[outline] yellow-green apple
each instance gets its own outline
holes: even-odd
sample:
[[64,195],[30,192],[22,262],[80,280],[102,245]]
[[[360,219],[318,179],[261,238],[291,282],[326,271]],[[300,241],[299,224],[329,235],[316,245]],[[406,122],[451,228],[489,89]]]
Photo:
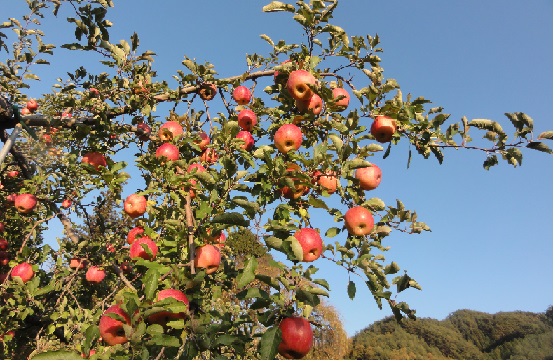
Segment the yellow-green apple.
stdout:
[[157,148],[156,153],[156,157],[161,158],[165,158],[170,161],[176,161],[178,160],[180,155],[178,147],[173,144],[169,143],[165,143],[163,144]]
[[238,105],[245,105],[249,103],[251,99],[251,93],[249,89],[245,86],[240,86],[236,87],[233,91],[232,95],[233,99],[237,102]]
[[0,251],[0,266],[4,266],[8,265],[8,264],[10,260],[9,254],[5,251]]
[[64,199],[62,202],[61,207],[66,209],[68,208],[72,205],[72,201],[69,199]]
[[380,168],[376,165],[371,166],[362,168],[358,168],[355,172],[355,177],[359,182],[360,188],[364,190],[372,190],[378,187],[381,181],[382,177],[382,172]]
[[370,132],[378,142],[382,143],[386,143],[391,141],[394,133],[396,132],[396,123],[395,119],[389,118],[391,117],[381,115],[377,115],[374,119]]
[[296,100],[295,103],[296,106],[299,111],[304,113],[309,111],[313,113],[315,115],[317,115],[321,113],[323,107],[323,103],[321,98],[318,94],[314,93],[308,100]]
[[281,331],[281,341],[278,347],[278,353],[282,356],[288,359],[301,359],[310,351],[313,345],[313,332],[309,321],[306,318],[295,316],[284,318],[280,323],[279,327]]
[[131,194],[125,199],[124,204],[124,212],[132,218],[136,218],[142,215],[146,212],[147,202],[146,198],[142,195],[135,194]]
[[314,86],[316,85],[316,80],[314,76],[309,72],[301,69],[290,72],[286,86],[289,93],[295,100],[308,100],[313,96],[313,92],[309,85]]
[[7,250],[9,244],[7,240],[2,238],[0,238],[0,250],[4,251]]
[[195,144],[197,144],[199,148],[203,151],[207,148],[210,143],[210,139],[206,132],[202,131],[198,134],[199,139],[195,140]]
[[176,138],[182,134],[183,134],[183,127],[176,121],[166,121],[160,128],[158,132],[158,134],[159,138],[163,141],[170,141]]
[[89,267],[86,273],[85,277],[88,282],[95,283],[97,284],[102,282],[102,281],[105,277],[105,271],[101,268],[96,266],[92,266],[90,267]]
[[136,226],[129,231],[127,237],[127,241],[129,244],[133,244],[133,243],[137,238],[138,237],[143,236],[145,231],[143,227],[141,226]]
[[338,180],[335,172],[330,171],[326,171],[323,173],[318,170],[313,172],[313,183],[319,184],[321,188],[325,190],[330,194],[334,193],[337,189],[338,185]]
[[[188,316],[186,312],[175,313],[168,311],[164,311],[151,314],[148,318],[148,322],[155,324],[165,325],[168,321],[180,319],[184,319]],[[179,302],[182,302],[187,308],[189,305],[189,301],[185,294],[179,290],[170,288],[161,291],[157,293],[156,301],[161,301],[167,298],[172,298]]]
[[221,261],[221,255],[219,249],[213,245],[208,244],[196,248],[195,253],[194,265],[196,268],[205,269],[206,274],[211,274],[217,271]]
[[82,163],[86,163],[90,165],[95,168],[96,172],[97,171],[102,167],[106,167],[107,163],[106,159],[104,155],[98,152],[89,152],[85,154],[84,154],[81,161]]
[[243,140],[245,142],[239,147],[247,151],[251,151],[253,149],[255,142],[253,137],[251,133],[248,131],[242,130],[244,131],[239,131],[236,136],[236,138]]
[[218,156],[217,151],[211,148],[206,148],[200,157],[200,159],[204,162],[208,164],[212,164],[216,162],[218,160]]
[[205,83],[200,86],[198,93],[199,95],[202,100],[212,100],[215,96],[217,93],[217,86],[211,83]]
[[299,149],[302,143],[303,135],[301,129],[297,126],[293,124],[284,124],[277,130],[274,136],[274,144],[281,153],[285,154],[292,150],[294,151]]
[[249,109],[244,109],[239,112],[238,117],[238,124],[241,129],[247,131],[251,132],[256,124],[257,124],[257,117],[255,113],[251,110]]
[[293,177],[288,175],[296,172],[301,172],[301,168],[298,164],[291,163],[287,165],[285,177],[291,178],[294,182],[295,188],[293,189],[288,186],[282,186],[279,190],[284,197],[288,199],[296,199],[307,193],[309,191],[309,187],[306,185],[301,183],[297,177]]
[[24,194],[16,195],[14,203],[17,210],[21,213],[25,214],[29,213],[33,211],[37,204],[37,199],[34,195],[26,193]]
[[307,262],[311,262],[319,258],[322,252],[323,246],[323,242],[321,237],[319,233],[315,230],[311,228],[301,228],[295,232],[294,236],[299,242],[302,248],[303,252],[303,257],[302,261]]
[[343,88],[335,88],[332,90],[333,102],[331,105],[331,109],[334,111],[341,111],[345,110],[348,106],[349,105],[350,97],[349,93]]
[[72,257],[70,260],[69,267],[73,269],[82,269],[86,267],[88,263],[87,260],[77,257]]
[[150,139],[151,131],[152,133],[151,127],[147,124],[142,122],[138,124],[137,124],[136,128],[137,128],[136,134],[141,141],[147,141]]
[[99,321],[99,329],[102,340],[111,346],[126,343],[128,340],[123,325],[125,323],[109,315],[114,314],[120,316],[124,320],[127,325],[131,325],[131,320],[128,314],[118,305],[113,305],[105,310]]
[[38,108],[38,104],[36,100],[34,99],[30,99],[26,104],[26,108],[32,113],[34,113]]
[[374,225],[374,219],[372,214],[369,210],[362,206],[354,206],[347,211],[344,216],[344,223],[345,227],[350,234],[357,236],[361,236],[368,235],[371,231]]
[[23,262],[12,268],[11,275],[12,279],[18,277],[24,282],[22,283],[26,283],[31,280],[34,275],[34,272],[32,268],[32,265],[26,262]]
[[[141,258],[147,260],[155,260],[158,250],[158,246],[153,240],[148,237],[144,236],[136,240],[131,244],[130,251],[130,256],[132,259],[137,258]],[[151,255],[145,250],[148,249]]]

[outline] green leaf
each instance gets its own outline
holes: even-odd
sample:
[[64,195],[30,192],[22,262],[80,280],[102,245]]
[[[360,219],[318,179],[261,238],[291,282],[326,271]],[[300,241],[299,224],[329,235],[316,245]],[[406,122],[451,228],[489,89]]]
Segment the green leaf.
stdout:
[[149,300],[153,300],[158,287],[158,281],[160,277],[160,273],[155,269],[149,269],[145,274],[141,281],[143,281],[145,297]]
[[278,347],[281,342],[281,331],[279,326],[273,326],[268,328],[262,336],[260,343],[260,360],[269,360],[274,359],[278,351]]
[[542,132],[538,137],[538,139],[553,139],[553,131],[544,131],[546,132]]
[[169,335],[163,333],[161,334],[157,334],[153,335],[151,339],[148,342],[148,344],[166,347],[180,347],[181,345],[180,341],[177,337]]
[[356,294],[356,285],[353,281],[349,281],[347,289],[348,293],[348,295],[351,300],[354,299],[354,298]]
[[240,272],[237,278],[238,288],[242,289],[243,288],[255,279],[255,273],[258,263],[256,259],[256,257],[252,256],[247,262],[241,273]]
[[40,353],[32,357],[31,359],[36,360],[82,360],[83,358],[78,353],[74,351],[59,350],[57,351],[49,351]]
[[242,214],[235,212],[231,212],[229,213],[225,213],[214,216],[214,217],[211,221],[211,223],[217,223],[230,225],[234,225],[248,227],[250,223],[249,222],[248,220],[245,220]]
[[336,236],[341,230],[337,227],[332,227],[328,229],[325,234],[326,236],[327,237],[331,237],[329,238]]
[[326,203],[323,200],[315,198],[311,195],[310,194],[308,201],[308,203],[312,206],[316,208],[328,209],[328,207]]
[[498,164],[498,162],[497,155],[493,154],[492,154],[487,157],[483,164],[484,169],[489,170],[489,168],[493,166]]
[[274,12],[283,11],[294,12],[296,8],[292,5],[283,3],[284,2],[276,1],[272,1],[271,3],[267,5],[262,8],[263,12]]
[[99,327],[96,325],[91,325],[86,329],[85,334],[85,340],[83,344],[84,351],[85,355],[89,355],[88,354],[93,343],[93,342],[97,340],[100,335],[99,331]]
[[392,263],[385,267],[384,269],[384,273],[387,274],[393,274],[397,273],[400,269],[400,268],[396,262],[392,262]]
[[540,142],[529,142],[526,147],[532,149],[551,154],[554,152],[549,148],[549,146],[544,143]]

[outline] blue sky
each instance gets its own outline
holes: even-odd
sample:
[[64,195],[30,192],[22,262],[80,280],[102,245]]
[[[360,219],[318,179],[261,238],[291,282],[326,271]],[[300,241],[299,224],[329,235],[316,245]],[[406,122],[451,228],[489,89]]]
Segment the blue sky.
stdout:
[[[540,312],[553,302],[553,158],[547,154],[526,151],[522,167],[516,168],[502,163],[486,172],[481,166],[486,156],[478,151],[466,150],[447,152],[444,164],[440,166],[434,159],[424,160],[414,153],[410,169],[406,168],[408,148],[406,141],[394,149],[391,156],[384,161],[379,154],[372,160],[383,170],[383,183],[372,193],[392,206],[398,198],[432,228],[432,233],[417,235],[392,234],[384,243],[392,247],[385,257],[396,262],[420,283],[423,291],[404,291],[398,299],[407,301],[420,317],[444,318],[451,312],[463,308],[489,312],[520,310]],[[454,123],[462,117],[495,119],[511,134],[511,126],[503,113],[522,111],[533,117],[537,133],[553,128],[553,6],[551,1],[475,0],[368,1],[349,0],[341,2],[331,22],[344,28],[349,35],[379,34],[384,52],[381,56],[386,77],[396,79],[404,92],[432,100],[435,106],[443,106]],[[261,7],[270,1],[222,1],[199,2],[135,0],[131,2],[119,2],[108,17],[114,24],[110,40],[127,39],[135,31],[139,33],[142,50],[154,50],[157,54],[154,66],[161,79],[171,80],[185,55],[215,64],[221,78],[245,71],[245,53],[267,54],[269,49],[259,34],[298,43],[303,41],[302,31],[287,13],[262,14]],[[380,311],[360,280],[353,302],[346,295],[348,276],[325,260],[318,260],[319,276],[329,278],[332,289],[330,301],[340,312],[349,335],[390,314],[387,306]],[[53,58],[51,67],[35,68],[42,81],[33,85],[28,95],[36,97],[48,92],[56,77],[66,78],[65,72],[84,64],[87,68],[97,66],[74,53]],[[72,29],[45,19],[47,42],[71,42]],[[19,16],[15,0],[3,5],[3,16]],[[53,225],[50,235],[54,238],[60,227]],[[354,79],[357,86],[363,86],[363,79]]]

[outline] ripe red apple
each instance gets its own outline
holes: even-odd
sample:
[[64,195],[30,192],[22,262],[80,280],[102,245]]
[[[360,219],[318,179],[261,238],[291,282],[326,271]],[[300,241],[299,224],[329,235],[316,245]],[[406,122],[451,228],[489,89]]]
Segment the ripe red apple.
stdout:
[[89,152],[85,154],[84,154],[81,161],[83,163],[87,163],[94,167],[97,172],[99,170],[101,166],[105,167],[107,166],[107,162],[105,156],[98,152]]
[[347,211],[344,216],[344,221],[345,227],[350,234],[358,236],[368,235],[371,231],[374,225],[374,219],[372,214],[369,210],[362,206],[354,206]]
[[313,96],[313,92],[309,85],[316,86],[316,80],[314,76],[309,72],[301,69],[290,72],[286,86],[289,93],[295,100],[308,100]]
[[146,212],[147,201],[145,197],[141,195],[135,194],[131,194],[125,199],[124,204],[124,212],[133,219],[142,215]]
[[42,136],[43,142],[47,145],[53,144],[52,143],[53,141],[51,135],[49,134],[43,134]]
[[26,104],[26,108],[32,113],[34,113],[38,108],[38,104],[36,100],[34,99],[30,99]]
[[206,170],[206,169],[202,164],[198,163],[192,163],[192,164],[188,166],[187,171],[189,173],[193,172],[193,170],[197,170],[194,172],[205,172]]
[[10,335],[12,339],[15,338],[15,332],[13,330],[9,330],[11,331],[7,331],[5,334],[1,334],[0,337],[0,342],[3,342],[4,341],[4,337]]
[[9,245],[7,240],[2,238],[0,238],[0,250],[3,251],[7,250],[8,246]]
[[376,115],[370,131],[376,140],[381,143],[386,143],[392,141],[393,135],[396,131],[396,121],[390,117],[381,115]]
[[143,236],[145,231],[143,227],[141,226],[136,226],[129,231],[127,237],[127,241],[129,244],[133,244],[133,243],[139,236]]
[[308,100],[297,100],[296,99],[295,104],[298,110],[303,113],[309,111],[316,115],[320,114],[323,108],[323,103],[321,97],[317,94],[314,93]]
[[240,146],[243,150],[250,151],[254,148],[255,143],[254,139],[252,135],[249,131],[246,131],[242,130],[244,131],[239,131],[236,136],[236,138],[242,139],[245,143]]
[[217,248],[221,250],[224,246],[225,245],[226,237],[224,233],[222,231],[220,235],[220,236],[213,241],[217,243],[215,244],[214,244]]
[[198,134],[198,136],[200,139],[201,140],[196,140],[195,142],[203,152],[206,149],[210,143],[210,139],[206,132],[202,131]]
[[5,251],[0,251],[0,266],[4,266],[8,265],[8,264],[10,260],[9,254]]
[[88,357],[86,357],[84,353],[81,353],[81,357],[83,358],[87,358],[90,357],[96,354],[96,351],[94,349],[90,349],[89,352],[89,353]]
[[100,94],[99,90],[96,88],[93,87],[89,88],[89,93],[91,97],[98,97]]
[[121,316],[125,320],[125,324],[130,325],[131,320],[128,314],[118,305],[113,305],[107,308],[100,319],[99,324],[100,335],[107,344],[111,346],[118,344],[122,344],[127,342],[128,340],[123,327],[123,322],[116,319],[107,314],[112,313]]
[[288,359],[301,359],[311,350],[313,343],[313,332],[309,321],[302,317],[285,317],[280,323],[279,327],[281,331],[281,341],[278,347],[278,351],[280,355]]
[[21,213],[25,214],[29,213],[33,211],[37,204],[37,199],[34,195],[25,193],[27,194],[21,194],[16,196],[15,199],[15,206],[17,210]]
[[[348,106],[349,105],[350,97],[349,93],[343,88],[333,88],[332,93],[334,100],[331,106],[332,110],[337,111],[341,111],[345,110]],[[339,97],[343,97],[340,100]]]
[[202,154],[200,157],[202,161],[206,163],[211,164],[215,163],[218,159],[218,155],[215,149],[207,148]]
[[294,151],[299,149],[302,143],[303,135],[301,129],[297,126],[293,124],[284,124],[277,130],[274,136],[274,144],[281,153],[285,154],[292,150]]
[[297,177],[291,177],[287,175],[287,174],[297,172],[301,172],[301,167],[296,164],[292,163],[287,165],[286,171],[286,177],[290,177],[293,181],[295,185],[295,189],[292,189],[288,186],[282,186],[279,190],[284,197],[288,199],[296,199],[307,193],[309,190],[308,186],[300,183]]
[[[166,325],[167,322],[172,320],[183,319],[187,318],[187,313],[183,312],[179,313],[173,313],[168,311],[165,311],[152,314],[148,317],[148,322],[155,324]],[[182,302],[184,305],[189,306],[189,301],[185,294],[179,290],[175,289],[166,289],[161,291],[157,293],[156,301],[160,301],[169,298],[173,298],[178,301]]]
[[170,143],[165,143],[163,144],[157,148],[156,153],[156,157],[160,158],[163,157],[170,161],[176,161],[178,160],[180,156],[178,147]]
[[376,165],[371,166],[357,169],[355,172],[355,177],[359,182],[360,188],[364,190],[372,190],[378,187],[382,179],[382,172],[380,168]]
[[6,201],[11,203],[15,203],[15,200],[17,196],[17,194],[11,194],[6,197]]
[[158,134],[159,138],[163,141],[170,141],[176,138],[182,134],[183,134],[183,127],[176,121],[166,121],[160,128]]
[[85,277],[88,282],[94,283],[98,284],[102,282],[102,281],[105,277],[105,272],[103,269],[96,266],[91,266],[87,271]]
[[197,92],[202,100],[206,100],[208,101],[213,99],[217,93],[217,89],[216,85],[209,83],[203,83]]
[[194,264],[196,268],[206,269],[206,274],[210,274],[216,272],[219,266],[221,261],[221,257],[220,250],[213,245],[204,245],[195,249],[195,257]]
[[16,170],[12,170],[7,172],[7,176],[10,178],[16,178],[19,174],[20,173]]
[[247,131],[251,132],[256,124],[257,124],[257,117],[255,113],[251,110],[249,109],[244,109],[239,112],[238,117],[238,124],[241,129]]
[[330,194],[334,193],[337,189],[338,185],[338,180],[335,172],[327,171],[323,172],[316,170],[313,174],[313,182],[318,184]]
[[115,253],[116,250],[114,245],[110,243],[106,244],[106,250],[110,253]]
[[250,89],[244,86],[237,86],[233,91],[232,95],[233,99],[237,102],[238,105],[245,105],[249,103],[251,99],[251,94]]
[[64,199],[62,202],[61,207],[66,209],[68,208],[72,205],[72,201],[69,199]]
[[294,236],[299,242],[302,248],[303,252],[303,257],[302,261],[307,262],[311,262],[319,258],[322,252],[323,246],[323,241],[319,233],[315,230],[311,228],[301,228],[295,232]]
[[[153,240],[148,237],[144,236],[134,241],[130,248],[130,255],[132,259],[137,258],[141,258],[147,260],[155,260],[158,250],[158,246]],[[145,247],[149,249],[152,256],[149,255],[145,249]]]
[[150,137],[152,131],[151,128],[148,124],[144,123],[138,123],[136,127],[137,129],[136,134],[141,141],[147,141],[151,138]]
[[86,267],[88,263],[87,260],[79,258],[80,257],[72,257],[70,260],[69,267],[73,269],[82,269]]
[[30,110],[26,107],[25,107],[21,109],[20,110],[20,115],[24,115],[23,116],[31,114]]
[[20,277],[24,284],[31,280],[34,275],[34,272],[32,268],[32,265],[26,262],[22,262],[13,268],[11,272],[12,279],[16,277]]

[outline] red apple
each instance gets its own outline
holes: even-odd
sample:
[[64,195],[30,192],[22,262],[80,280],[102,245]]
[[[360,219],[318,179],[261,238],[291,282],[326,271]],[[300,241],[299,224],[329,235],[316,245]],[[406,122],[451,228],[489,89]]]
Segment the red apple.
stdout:
[[243,130],[251,132],[256,124],[257,124],[257,117],[255,113],[251,110],[249,109],[244,109],[239,112],[238,117],[238,124],[241,128]]
[[396,121],[390,117],[381,115],[376,115],[370,131],[376,140],[381,143],[386,143],[392,141],[393,135],[396,131]]
[[127,241],[129,244],[133,244],[133,243],[139,236],[143,236],[145,231],[143,227],[141,226],[136,226],[129,231],[127,237]]
[[146,212],[147,202],[146,198],[144,196],[136,194],[131,194],[125,199],[124,204],[124,212],[133,219],[142,215]]
[[15,336],[15,332],[13,330],[9,330],[11,331],[8,331],[4,334],[0,335],[0,342],[3,342],[4,341],[4,337],[9,335],[13,339]]
[[38,104],[36,100],[34,99],[30,99],[26,104],[26,108],[32,113],[34,113],[38,108]]
[[19,174],[20,173],[16,170],[12,170],[7,172],[7,176],[10,178],[16,178]]
[[84,154],[81,161],[83,163],[87,163],[93,167],[94,167],[97,172],[99,170],[101,166],[105,167],[107,166],[107,162],[105,156],[98,152],[89,152],[85,154]]
[[98,97],[100,94],[99,90],[96,88],[93,87],[89,88],[89,93],[91,97]]
[[220,250],[213,245],[205,245],[200,247],[196,248],[195,253],[195,257],[194,264],[196,268],[206,269],[206,274],[211,274],[217,271],[221,261],[221,257]]
[[34,272],[32,268],[32,265],[26,262],[24,262],[19,264],[12,269],[11,274],[12,279],[16,277],[20,277],[24,284],[31,280],[34,275]]
[[239,147],[247,151],[251,151],[254,147],[255,143],[254,139],[252,135],[249,131],[246,131],[242,130],[244,131],[239,131],[236,136],[236,138],[241,139],[245,142]]
[[52,143],[53,141],[51,135],[49,134],[43,134],[42,136],[43,142],[47,145],[53,144]]
[[274,136],[274,144],[281,153],[285,154],[292,150],[294,151],[299,149],[302,143],[303,135],[301,129],[297,126],[293,124],[283,124],[277,131]]
[[0,266],[4,266],[8,265],[8,264],[10,260],[9,254],[5,251],[0,251]]
[[348,106],[349,105],[350,97],[349,93],[343,88],[333,88],[332,93],[334,100],[331,106],[332,110],[337,111],[341,111],[345,110]]
[[8,246],[9,245],[7,240],[2,238],[0,238],[0,250],[4,251],[7,250]]
[[23,116],[31,114],[30,110],[28,108],[24,107],[25,108],[20,109],[20,115],[24,115]]
[[109,242],[106,246],[106,250],[110,253],[115,253],[116,250],[114,245],[110,243]]
[[15,206],[17,210],[21,213],[25,214],[29,213],[33,211],[37,204],[37,199],[34,195],[30,194],[20,194],[15,197]]
[[251,94],[250,89],[244,86],[237,86],[233,91],[232,98],[236,101],[238,105],[245,105],[249,103],[251,99]]
[[183,134],[183,127],[176,121],[166,121],[160,128],[158,134],[159,138],[163,141],[170,141],[176,138],[182,134]]
[[82,353],[81,352],[81,356],[82,358],[86,358],[90,357],[96,354],[96,351],[94,349],[90,349],[89,352],[89,353],[88,357],[84,355],[86,354]]
[[107,314],[112,313],[121,316],[125,320],[125,324],[129,325],[131,322],[129,315],[118,305],[113,305],[105,310],[105,311],[100,319],[99,324],[100,335],[107,344],[111,346],[118,344],[122,344],[127,342],[128,340],[123,327],[123,322],[112,317]]
[[[144,236],[134,241],[130,248],[130,255],[132,259],[137,258],[141,258],[147,260],[154,260],[158,252],[158,246],[153,240],[148,237]],[[151,255],[149,255],[145,249],[145,248],[149,248]]]
[[198,138],[199,136],[200,140],[195,140],[195,142],[203,152],[206,149],[210,143],[210,139],[206,132],[202,131],[198,134]]
[[[168,311],[165,311],[152,314],[148,317],[148,322],[155,324],[165,325],[168,321],[180,319],[184,319],[187,317],[187,313],[183,312],[179,313],[173,313]],[[173,298],[187,306],[189,305],[189,301],[185,294],[179,290],[175,289],[166,289],[158,292],[157,296],[156,301],[160,301],[169,298]]]
[[98,284],[102,282],[102,281],[105,277],[105,272],[103,269],[96,266],[91,266],[87,271],[85,277],[88,282],[94,283]]
[[80,257],[72,257],[70,260],[69,267],[73,269],[81,269],[85,268],[88,263],[87,260],[79,258]]
[[322,172],[317,170],[313,174],[313,182],[319,185],[324,189],[330,194],[334,193],[337,189],[338,185],[338,180],[335,172],[329,171]]
[[362,168],[358,168],[355,172],[355,177],[359,182],[360,188],[364,190],[372,190],[378,187],[382,179],[382,172],[380,168],[376,165],[371,166]]
[[15,200],[17,196],[17,194],[11,194],[6,197],[6,201],[11,203],[15,203]]
[[68,208],[72,205],[72,201],[69,199],[64,199],[62,202],[61,207],[66,209]]
[[295,104],[298,110],[303,113],[309,111],[316,115],[320,114],[323,108],[323,103],[321,97],[317,94],[314,93],[308,100],[297,100],[296,99]]
[[294,317],[287,317],[282,320],[279,326],[281,333],[281,341],[278,347],[278,351],[280,355],[288,359],[301,359],[310,351],[313,345],[313,332],[309,321],[302,317],[292,316]]
[[148,124],[144,123],[138,123],[136,127],[137,129],[136,134],[141,141],[147,141],[151,138],[150,137],[152,131],[151,128]]
[[163,144],[157,148],[156,153],[156,157],[160,158],[163,157],[170,161],[176,161],[178,160],[180,156],[178,147],[170,143],[165,143]]
[[197,92],[202,100],[212,100],[215,96],[217,93],[217,89],[216,85],[209,83],[203,83]]
[[293,181],[295,185],[295,189],[292,189],[288,186],[282,186],[279,190],[284,197],[288,199],[296,199],[307,193],[309,190],[308,186],[300,183],[297,177],[292,177],[286,174],[297,172],[301,172],[301,167],[296,164],[292,163],[287,165],[285,177],[290,177]]
[[295,232],[294,236],[299,242],[302,248],[303,252],[303,257],[302,261],[307,262],[311,262],[319,258],[322,252],[323,246],[323,241],[319,233],[315,230],[311,228],[301,228]]
[[295,100],[308,100],[313,96],[313,92],[309,85],[316,86],[316,80],[314,76],[309,72],[301,69],[290,72],[286,86],[289,93]]
[[188,172],[190,173],[194,171],[192,170],[197,170],[194,172],[205,172],[206,170],[206,169],[202,164],[198,163],[192,163],[192,164],[188,166],[187,171]]
[[218,155],[215,149],[207,148],[202,154],[200,157],[202,161],[206,163],[211,164],[215,163],[218,159]]
[[362,206],[354,206],[348,210],[345,214],[344,219],[345,227],[349,233],[353,235],[358,236],[368,235],[371,231],[374,225],[374,219],[372,214],[369,210]]

